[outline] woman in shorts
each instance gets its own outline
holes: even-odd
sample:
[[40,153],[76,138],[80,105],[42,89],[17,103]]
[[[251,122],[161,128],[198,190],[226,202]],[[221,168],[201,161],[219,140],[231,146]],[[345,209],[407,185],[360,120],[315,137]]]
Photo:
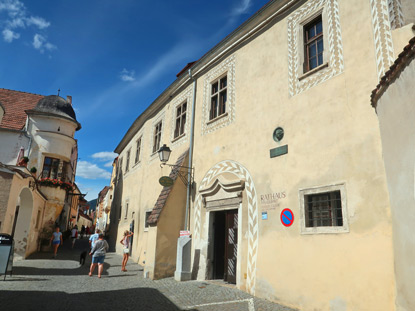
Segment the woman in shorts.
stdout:
[[127,271],[125,267],[126,267],[128,261],[129,255],[130,249],[129,251],[130,238],[133,234],[133,232],[126,230],[124,233],[123,239],[119,242],[123,245],[123,255],[122,266],[121,271],[125,272]]
[[104,235],[100,232],[98,239],[95,243],[89,254],[92,255],[92,262],[90,268],[89,276],[92,276],[96,266],[98,265],[98,278],[102,278],[101,277],[103,270],[103,266],[106,253],[108,251],[109,247],[108,243],[104,239]]
[[58,247],[61,245],[59,244],[63,244],[62,234],[59,227],[56,227],[55,229],[55,233],[54,231],[50,240],[52,244],[53,248],[53,252],[54,252],[53,258],[56,258]]

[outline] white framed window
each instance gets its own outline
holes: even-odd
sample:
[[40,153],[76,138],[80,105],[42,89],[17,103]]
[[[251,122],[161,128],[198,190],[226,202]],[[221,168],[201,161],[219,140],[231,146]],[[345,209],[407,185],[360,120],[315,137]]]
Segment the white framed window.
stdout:
[[343,72],[344,68],[343,50],[341,37],[341,33],[338,0],[327,1],[315,0],[309,0],[303,5],[289,16],[287,20],[288,25],[288,44],[289,70],[288,74],[289,84],[289,91],[290,97],[298,94]]
[[135,163],[138,163],[140,161],[141,145],[142,138],[141,136],[138,140],[137,138],[136,145],[136,150],[135,159]]
[[130,160],[131,149],[129,150],[128,151],[126,157],[126,161],[125,172],[128,172],[129,168]]
[[306,234],[331,233],[342,233],[349,232],[349,231],[345,184],[337,184],[328,186],[305,189],[301,189],[299,192],[300,198],[300,211],[301,233]]
[[153,154],[157,152],[160,148],[161,139],[162,129],[162,121],[161,121],[157,123],[154,128],[153,142],[153,146],[152,150]]
[[225,75],[216,80],[211,83],[210,107],[209,116],[209,120],[213,120],[222,115],[226,114],[227,92],[227,73]]
[[174,134],[174,138],[177,138],[183,135],[184,135],[185,131],[186,122],[187,106],[187,102],[184,102],[176,107],[176,118]]
[[124,219],[127,219],[128,217],[129,202],[126,202],[125,204],[125,208]]
[[202,125],[202,135],[205,135],[231,124],[235,119],[236,104],[235,101],[236,96],[235,91],[235,65],[236,59],[235,55],[232,55],[216,66],[205,75],[204,80],[204,95]]

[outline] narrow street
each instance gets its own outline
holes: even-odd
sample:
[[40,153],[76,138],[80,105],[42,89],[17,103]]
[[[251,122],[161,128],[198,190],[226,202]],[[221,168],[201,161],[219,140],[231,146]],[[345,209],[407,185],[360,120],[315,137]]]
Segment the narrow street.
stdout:
[[7,275],[5,282],[1,276],[0,287],[0,306],[2,311],[16,310],[72,310],[155,310],[159,311],[190,310],[210,311],[215,310],[267,311],[272,310],[285,311],[294,310],[265,300],[256,298],[229,285],[213,281],[201,282],[197,281],[177,282],[172,278],[155,281],[143,278],[143,268],[130,260],[127,267],[128,272],[121,272],[121,265],[122,257],[114,253],[108,253],[105,260],[103,278],[97,278],[97,268],[92,278],[88,276],[89,266],[92,258],[87,257],[85,265],[81,266],[78,261],[82,251],[88,248],[88,239],[78,240],[75,248],[71,249],[70,241],[66,240],[59,249],[57,259],[52,259],[52,253],[36,253],[28,259],[15,261],[12,276]]

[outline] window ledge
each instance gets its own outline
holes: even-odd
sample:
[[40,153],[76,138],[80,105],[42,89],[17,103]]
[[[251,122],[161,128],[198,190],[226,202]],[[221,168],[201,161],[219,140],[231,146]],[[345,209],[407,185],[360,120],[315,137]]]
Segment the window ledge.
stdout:
[[342,226],[335,226],[331,227],[327,226],[328,227],[310,227],[304,228],[303,226],[301,234],[304,235],[323,234],[335,234],[348,233],[350,232],[348,227]]
[[220,119],[224,118],[228,116],[228,112],[224,112],[226,113],[222,114],[219,116],[215,118],[208,121],[207,124],[208,125],[212,124],[213,123],[214,123]]
[[329,63],[327,62],[303,74],[299,77],[299,81],[300,81],[321,70],[328,67],[329,65]]
[[176,137],[172,140],[172,143],[177,141],[184,137],[186,134],[184,133]]
[[133,168],[137,166],[141,163],[141,160],[137,161],[134,165]]

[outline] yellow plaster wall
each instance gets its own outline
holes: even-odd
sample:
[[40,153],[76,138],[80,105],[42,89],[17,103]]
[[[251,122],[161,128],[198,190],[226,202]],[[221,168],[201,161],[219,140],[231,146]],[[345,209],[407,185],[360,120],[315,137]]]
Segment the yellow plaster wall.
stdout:
[[[184,230],[184,225],[186,198],[187,189],[183,182],[177,177],[164,207],[159,217],[157,224],[156,256],[156,264],[154,274],[154,278],[156,279],[173,276],[176,267],[177,241],[180,234],[180,230]],[[185,173],[184,169],[181,171]]]
[[[218,162],[226,160],[238,161],[251,173],[258,195],[285,191],[287,195],[277,209],[268,211],[268,220],[261,220],[261,207],[259,203],[259,242],[256,269],[256,295],[308,310],[393,310],[395,290],[393,263],[391,217],[377,121],[369,102],[369,96],[377,81],[370,2],[355,1],[339,1],[339,7],[345,72],[290,98],[288,87],[288,73],[287,20],[282,20],[235,52],[235,121],[229,125],[202,136],[202,107],[204,100],[204,76],[198,80],[195,150],[196,183],[200,184],[205,174]],[[338,184],[345,184],[350,233],[342,233],[301,235],[299,196],[300,189]],[[294,213],[296,219],[292,227],[286,228],[280,223],[280,211],[289,207]],[[270,159],[269,149],[288,144],[288,154]],[[284,127],[285,135],[280,144],[272,140],[273,130],[279,126]],[[206,231],[206,216],[202,208],[201,228]],[[245,252],[239,259],[246,265],[248,256]],[[192,219],[192,230],[196,222]],[[240,274],[247,272],[242,268]]]

